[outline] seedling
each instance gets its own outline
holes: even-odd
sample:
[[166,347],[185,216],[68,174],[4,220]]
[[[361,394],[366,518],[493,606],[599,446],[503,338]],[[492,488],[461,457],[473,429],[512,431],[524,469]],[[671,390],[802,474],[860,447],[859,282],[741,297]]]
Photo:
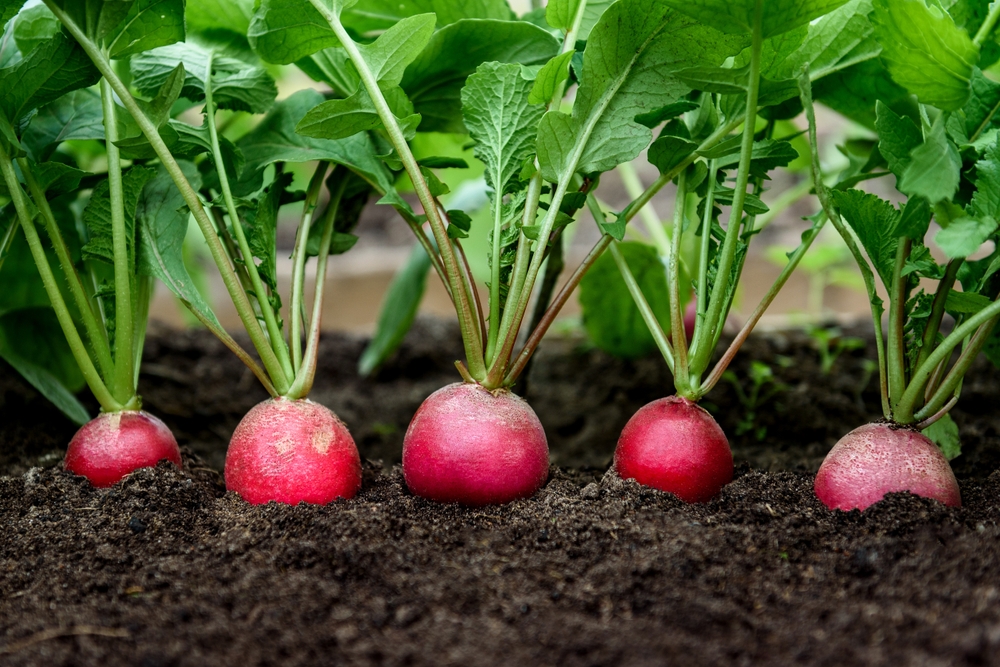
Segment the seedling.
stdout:
[[[70,3],[50,0],[45,4],[85,56],[84,64],[100,75],[109,156],[119,152],[136,163],[157,158],[164,201],[155,211],[155,226],[140,226],[137,243],[150,252],[150,270],[184,301],[193,314],[241,358],[273,397],[251,410],[235,431],[226,460],[226,485],[250,502],[322,503],[356,494],[361,482],[360,458],[348,430],[330,410],[307,400],[316,372],[322,298],[328,255],[349,249],[356,239],[349,233],[373,184],[392,182],[388,170],[368,157],[378,151],[367,134],[352,143],[303,141],[293,134],[294,123],[321,98],[311,90],[300,93],[272,107],[277,90],[265,69],[236,40],[212,41],[211,31],[185,43],[183,2]],[[179,254],[189,212],[198,224],[242,322],[260,358],[259,364],[222,329],[213,313],[193,287]],[[280,206],[296,199],[303,202],[293,257],[287,326],[282,322],[276,265],[275,232]],[[220,133],[215,113],[222,111],[269,113],[237,146]],[[288,191],[291,176],[284,173],[282,164],[318,160],[304,196]],[[174,110],[203,103],[204,125],[196,127],[172,118]],[[317,256],[316,285],[311,306],[305,306],[306,262]],[[117,58],[130,56],[132,89],[120,78]],[[118,11],[126,27],[121,34],[105,31]],[[325,207],[320,206],[325,183],[329,195]],[[201,159],[198,167],[177,157]],[[355,178],[345,165],[364,178]]]
[[[831,509],[864,509],[891,491],[908,491],[952,505],[960,504],[959,488],[943,453],[921,430],[949,441],[950,454],[954,454],[956,429],[947,414],[959,399],[964,375],[980,351],[989,343],[1000,312],[998,272],[1000,255],[995,248],[985,259],[969,260],[987,241],[997,242],[999,153],[994,126],[1000,87],[984,77],[977,67],[990,64],[980,47],[993,30],[1000,12],[1000,3],[993,3],[983,23],[961,25],[939,6],[919,0],[873,0],[872,29],[891,79],[918,100],[919,106],[912,115],[898,113],[880,99],[874,109],[879,151],[889,172],[879,171],[881,159],[868,159],[860,175],[893,173],[906,200],[898,210],[892,203],[838,182],[831,190],[821,183],[814,150],[814,178],[824,210],[847,244],[863,273],[875,328],[884,422],[862,426],[841,439],[823,462],[814,484],[817,495]],[[802,100],[809,120],[811,141],[816,146],[816,131],[809,85],[802,81]],[[939,264],[927,249],[931,217],[941,226],[932,239],[948,259]],[[887,331],[883,332],[884,303],[875,290],[876,273],[889,295]],[[946,334],[942,327],[946,312],[954,318],[954,328]],[[920,287],[921,280],[937,281],[931,294]]]
[[837,360],[845,352],[865,348],[865,341],[857,337],[843,336],[838,327],[825,327],[813,326],[808,328],[807,333],[812,341],[820,357],[820,371],[823,376],[828,376]]
[[788,390],[788,386],[776,379],[770,366],[761,361],[753,360],[747,373],[750,383],[749,391],[745,390],[737,375],[731,370],[727,370],[723,375],[723,379],[732,385],[744,412],[736,427],[736,435],[743,435],[751,432],[757,441],[763,441],[766,436],[767,430],[766,426],[757,426],[757,417],[759,409],[780,393]]

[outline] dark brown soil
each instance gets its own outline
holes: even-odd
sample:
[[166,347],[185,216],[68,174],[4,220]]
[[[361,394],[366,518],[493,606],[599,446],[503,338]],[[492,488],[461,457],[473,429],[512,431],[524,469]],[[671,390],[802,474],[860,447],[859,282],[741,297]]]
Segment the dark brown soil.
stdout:
[[[0,665],[640,665],[1000,665],[1000,417],[992,410],[1000,390],[995,372],[979,365],[969,377],[957,418],[965,451],[954,463],[962,484],[963,510],[903,494],[892,496],[864,513],[829,512],[813,498],[811,473],[838,436],[878,413],[873,381],[865,372],[865,350],[842,356],[829,376],[822,376],[808,337],[776,333],[751,340],[735,367],[744,384],[750,358],[769,363],[784,388],[750,419],[728,384],[707,399],[734,443],[739,477],[712,503],[694,506],[603,473],[621,426],[641,404],[670,392],[662,361],[615,361],[573,339],[547,342],[531,372],[526,391],[549,434],[555,466],[547,486],[534,498],[498,508],[474,509],[435,505],[410,496],[395,466],[406,423],[425,395],[456,377],[451,364],[460,352],[453,327],[424,320],[378,377],[363,381],[353,371],[363,340],[328,335],[314,397],[346,419],[364,456],[386,462],[367,464],[364,488],[356,499],[323,507],[249,506],[223,490],[218,472],[229,435],[242,414],[265,395],[222,347],[203,333],[159,330],[150,334],[141,386],[147,408],[168,422],[186,451],[184,471],[166,464],[136,473],[109,491],[99,491],[55,466],[74,428],[3,366],[0,375]],[[740,423],[753,428],[736,438]]]

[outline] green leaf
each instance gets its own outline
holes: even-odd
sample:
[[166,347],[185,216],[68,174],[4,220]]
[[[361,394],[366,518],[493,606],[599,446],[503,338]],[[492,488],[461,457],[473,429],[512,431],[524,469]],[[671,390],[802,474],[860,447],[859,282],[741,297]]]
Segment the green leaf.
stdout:
[[42,107],[32,119],[24,133],[21,143],[30,157],[37,162],[47,160],[62,141],[91,139],[104,140],[104,132],[102,104],[99,93],[91,88],[73,91]]
[[975,184],[976,190],[972,197],[970,209],[978,217],[991,217],[995,219],[1000,219],[1000,144],[994,143],[985,153],[982,159],[976,162],[976,177]]
[[845,116],[869,128],[874,128],[876,119],[875,109],[877,100],[881,101],[899,114],[918,118],[918,111],[912,97],[905,89],[892,80],[888,72],[878,59],[869,59],[820,79],[813,87],[816,99]]
[[137,0],[55,0],[54,4],[61,7],[70,17],[90,37],[98,41],[102,41],[114,35]]
[[434,32],[435,18],[434,14],[422,14],[401,20],[383,33],[374,42],[357,46],[365,62],[381,86],[386,87],[396,86],[400,83],[406,69],[419,55],[426,46]]
[[[598,347],[615,356],[627,358],[638,358],[656,350],[656,344],[631,296],[614,260],[610,253],[604,253],[590,268],[581,281],[579,289],[579,299],[583,314],[583,322],[589,336]],[[669,330],[669,298],[665,268],[655,249],[644,244],[633,242],[622,242],[619,247],[644,296],[664,331]]]
[[522,65],[493,63],[482,64],[473,75],[469,77],[462,91],[462,105],[464,121],[471,137],[476,143],[474,151],[477,158],[486,164],[486,181],[497,193],[503,193],[508,182],[519,172],[524,161],[533,155],[538,123],[544,112],[544,107],[528,103],[533,83],[522,75]]
[[[767,172],[781,166],[786,166],[799,157],[798,153],[789,141],[768,139],[755,142],[752,147],[750,169],[753,176],[767,179]],[[726,151],[705,151],[705,158],[717,158],[717,167],[721,169],[734,167],[739,164],[741,156],[738,150],[734,152]]]
[[997,222],[991,218],[976,219],[966,217],[951,222],[947,227],[940,230],[935,237],[935,242],[949,259],[964,258],[976,252],[996,230],[998,226]]
[[553,58],[541,68],[537,75],[532,89],[528,99],[529,103],[537,105],[549,103],[556,91],[569,77],[570,62],[575,52],[569,51]]
[[966,134],[970,137],[983,134],[1000,105],[1000,85],[984,76],[978,67],[973,69],[970,85],[971,94],[963,109],[965,117],[965,126]]
[[662,135],[652,143],[648,150],[648,159],[650,163],[657,167],[661,175],[669,172],[697,149],[698,144],[682,137],[671,135]]
[[932,205],[940,201],[950,199],[954,196],[958,188],[962,163],[958,150],[947,136],[943,117],[939,117],[932,127],[922,144],[912,151],[909,164],[905,168],[898,184],[900,190],[908,195],[924,197]]
[[580,41],[586,41],[589,37],[590,32],[597,23],[602,15],[615,0],[550,0],[546,6],[545,20],[551,27],[566,31],[571,29],[581,2],[586,2],[584,13],[576,39]]
[[855,232],[880,278],[888,290],[892,288],[895,259],[899,238],[897,230],[900,214],[891,203],[871,194],[855,189],[832,191],[835,205],[840,209],[840,213]]
[[[382,121],[374,104],[366,89],[361,87],[350,98],[329,100],[318,105],[309,111],[296,127],[296,132],[309,137],[335,140],[348,138],[361,132],[383,128]],[[382,92],[406,137],[411,140],[420,122],[420,116],[413,113],[412,104],[401,89],[397,86]]]
[[0,35],[0,70],[12,67],[22,60],[22,55],[18,48],[14,39],[14,30],[16,26],[16,21],[14,22],[8,22],[4,29]]
[[[218,321],[211,309],[198,290],[184,263],[183,256],[183,242],[188,229],[189,212],[185,205],[182,195],[165,169],[161,165],[153,178],[146,183],[136,208],[135,218],[138,234],[137,270],[139,274],[157,278],[188,308],[197,312],[208,321],[218,326]],[[200,176],[196,167],[191,162],[179,161],[179,165],[190,183],[197,190],[200,186]]]
[[883,49],[881,56],[894,80],[916,96],[921,102],[949,111],[960,109],[969,98],[972,70],[978,60],[978,49],[964,30],[956,26],[951,17],[938,6],[929,6],[922,0],[873,0],[874,12],[872,16],[876,37]]
[[90,420],[88,412],[72,393],[83,388],[84,381],[66,341],[53,311],[47,307],[17,311],[0,317],[0,357],[72,421],[81,425]]
[[244,178],[250,180],[248,194],[261,187],[260,173],[265,167],[276,162],[302,162],[325,160],[346,166],[360,175],[381,193],[393,190],[393,176],[378,157],[381,151],[376,148],[369,134],[357,134],[346,139],[334,140],[312,138],[296,133],[295,128],[308,111],[323,101],[323,96],[312,88],[297,92],[276,104],[258,125],[237,143],[246,161]]
[[167,46],[143,53],[131,59],[131,68],[134,86],[144,95],[151,96],[157,93],[179,64],[183,64],[185,77],[181,95],[195,102],[203,101],[205,96],[205,83],[208,76],[207,67],[210,55],[212,56],[212,81],[213,99],[218,108],[264,113],[271,107],[277,94],[277,90],[272,78],[260,64],[227,55],[210,46],[187,42]]
[[470,19],[450,24],[435,33],[423,51],[407,69],[400,85],[408,94],[415,110],[422,118],[420,128],[421,132],[465,132],[461,114],[461,90],[467,78],[484,62],[517,63],[528,66],[544,64],[557,54],[560,44],[549,32],[525,22]]
[[221,29],[232,31],[242,36],[247,34],[254,8],[254,0],[196,0],[187,2],[185,17],[188,31],[194,33],[204,32]]
[[951,461],[961,454],[961,445],[958,427],[950,415],[947,414],[922,431],[923,434],[937,445],[947,460]]
[[[108,180],[104,179],[95,186],[90,199],[82,215],[83,221],[87,227],[90,237],[83,249],[84,257],[102,261],[109,264],[114,264],[110,191]],[[156,172],[150,168],[135,166],[125,171],[122,181],[127,244],[131,266],[135,267],[135,214],[139,198],[147,182],[153,178]]]
[[0,88],[4,93],[0,98],[0,110],[14,124],[30,111],[56,99],[69,92],[95,84],[101,76],[89,58],[75,41],[60,32],[51,39],[40,44],[14,67],[0,71]]
[[108,41],[108,49],[112,58],[118,59],[144,52],[159,47],[181,42],[185,39],[184,0],[135,0],[121,25],[116,29],[114,38]]
[[261,0],[251,20],[247,34],[250,45],[264,61],[275,63],[289,64],[329,47],[340,46],[340,42],[323,16],[308,0]]
[[992,302],[989,298],[973,292],[959,292],[951,289],[947,295],[945,308],[947,312],[958,314],[972,314],[976,313],[992,304]]
[[717,65],[743,47],[744,39],[718,33],[668,9],[654,0],[619,0],[609,8],[592,32],[584,55],[582,77],[571,116],[556,110],[547,112],[540,123],[537,153],[543,176],[549,181],[556,182],[576,172],[584,173],[603,172],[634,158],[649,144],[652,137],[650,129],[636,122],[636,116],[654,111],[679,100],[691,90],[675,75],[678,70],[697,65]]
[[881,154],[886,160],[889,168],[899,180],[910,162],[910,155],[922,142],[922,136],[918,127],[907,117],[897,114],[879,100],[876,104],[876,116],[875,127],[878,133],[879,141],[878,147]]
[[[704,24],[723,32],[733,34],[752,33],[754,11],[757,0],[663,0],[666,4]],[[844,4],[848,0],[758,0],[764,2],[761,19],[762,37],[767,38],[794,29],[830,12]]]
[[27,55],[38,46],[49,40],[61,31],[61,23],[44,4],[39,4],[25,9],[18,16],[14,24],[13,36],[17,46],[22,54]]
[[679,101],[665,106],[647,113],[636,115],[635,121],[651,129],[663,122],[671,120],[684,113],[699,108],[698,103],[685,99]]
[[343,24],[359,34],[386,30],[402,19],[419,14],[432,13],[436,15],[438,27],[443,27],[464,19],[486,19],[511,20],[515,18],[510,8],[504,0],[463,0],[459,2],[455,0],[365,0],[365,2],[345,10],[341,16]]
[[805,38],[794,52],[786,57],[775,57],[771,66],[763,70],[764,75],[774,80],[797,77],[797,73],[806,65],[809,69],[811,78],[815,80],[877,56],[882,49],[873,36],[874,30],[867,16],[872,10],[872,0],[852,0],[809,25]]
[[431,265],[428,255],[420,244],[415,244],[405,264],[395,275],[383,299],[373,337],[363,352],[358,363],[358,373],[366,378],[385,362],[399,346],[410,328],[418,310],[425,291],[427,278]]
[[17,15],[26,0],[0,0],[0,26],[6,27],[8,22]]

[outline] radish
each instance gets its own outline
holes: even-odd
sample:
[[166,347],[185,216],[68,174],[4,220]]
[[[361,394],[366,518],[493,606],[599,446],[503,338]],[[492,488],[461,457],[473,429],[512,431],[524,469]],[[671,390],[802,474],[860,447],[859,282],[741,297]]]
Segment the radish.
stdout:
[[733,474],[733,458],[725,434],[711,415],[695,403],[682,397],[674,396],[656,400],[644,406],[629,420],[619,439],[614,458],[614,468],[623,479],[634,479],[641,484],[674,494],[686,502],[705,502],[715,496],[724,485],[731,481]]
[[508,502],[530,496],[540,488],[548,476],[548,448],[544,431],[535,413],[523,399],[505,389],[490,391],[476,384],[454,383],[438,390],[426,399],[413,418],[404,438],[403,451],[403,471],[406,484],[415,495],[441,502],[454,502],[475,506]]
[[154,466],[161,460],[167,460],[181,467],[181,457],[177,443],[171,432],[163,422],[148,412],[127,410],[101,414],[79,429],[70,442],[64,461],[65,468],[71,472],[84,476],[96,487],[101,488],[112,486],[130,473],[140,468]]
[[251,409],[236,428],[226,456],[225,475],[227,489],[235,491],[251,504],[262,504],[273,501],[291,504],[302,502],[325,504],[337,498],[352,498],[361,487],[361,462],[356,446],[345,425],[328,408],[308,400],[292,400],[278,398],[264,401]]
[[939,449],[929,438],[914,430],[885,423],[863,425],[844,436],[834,447],[823,462],[815,480],[815,493],[828,508],[842,510],[865,509],[882,498],[886,493],[903,491],[938,500],[949,506],[960,506],[960,494],[956,479],[947,461]]

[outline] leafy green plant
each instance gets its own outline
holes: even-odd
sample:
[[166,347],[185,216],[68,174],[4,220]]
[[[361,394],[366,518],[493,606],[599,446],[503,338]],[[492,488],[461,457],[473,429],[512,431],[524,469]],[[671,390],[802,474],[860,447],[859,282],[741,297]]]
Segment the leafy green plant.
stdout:
[[759,410],[779,394],[788,390],[787,385],[775,379],[773,369],[764,362],[753,360],[747,374],[749,381],[749,389],[745,389],[735,372],[728,370],[723,374],[723,379],[732,386],[744,411],[736,427],[736,435],[752,434],[757,441],[764,441],[768,427],[757,424]]
[[820,370],[822,375],[828,376],[837,360],[845,352],[865,348],[864,340],[856,337],[844,336],[838,327],[828,327],[814,326],[807,329],[807,333],[820,356]]
[[[1000,16],[1000,4],[994,3],[978,25],[962,24],[940,6],[920,0],[873,0],[873,35],[882,49],[881,58],[892,80],[916,98],[918,105],[914,113],[902,114],[880,99],[873,105],[879,157],[870,157],[859,170],[859,176],[882,177],[891,173],[906,200],[899,208],[877,196],[853,188],[853,182],[822,186],[814,156],[817,191],[825,212],[847,244],[863,273],[876,332],[882,408],[887,425],[868,425],[845,436],[826,459],[816,482],[817,493],[828,506],[841,508],[866,507],[888,491],[907,490],[958,505],[958,489],[948,465],[929,440],[914,432],[944,419],[960,397],[963,378],[977,354],[987,345],[1000,315],[997,240],[996,174],[998,170],[995,121],[1000,86],[985,77],[977,67],[991,55],[983,46]],[[809,86],[802,81],[802,97],[814,146],[816,131]],[[930,434],[947,434],[952,455],[956,446],[953,429],[939,427]],[[969,259],[989,240],[995,247],[984,259]],[[889,295],[888,308],[875,291],[876,275]],[[936,262],[929,249],[931,238],[947,258]],[[921,281],[936,281],[934,292],[923,290]],[[946,313],[955,319],[950,333],[944,326]],[[887,314],[887,330],[883,332],[882,315]],[[941,229],[931,232],[932,217]]]

